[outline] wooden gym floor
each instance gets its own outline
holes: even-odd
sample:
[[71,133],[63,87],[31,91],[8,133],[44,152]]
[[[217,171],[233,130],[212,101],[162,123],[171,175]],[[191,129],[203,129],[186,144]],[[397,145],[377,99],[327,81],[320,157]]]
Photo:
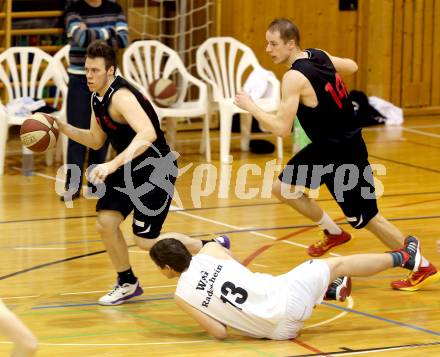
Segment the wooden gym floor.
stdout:
[[[355,278],[352,298],[344,303],[326,303],[318,307],[299,337],[291,341],[273,341],[248,339],[230,331],[230,338],[223,342],[217,342],[204,333],[193,321],[177,309],[172,299],[175,282],[159,275],[146,253],[134,247],[130,247],[130,259],[145,291],[144,295],[127,304],[116,307],[101,307],[95,301],[114,284],[115,275],[95,229],[95,201],[83,198],[76,200],[71,208],[60,202],[55,190],[56,167],[44,167],[42,156],[36,156],[36,174],[31,177],[23,177],[15,167],[20,166],[19,143],[12,137],[6,163],[6,174],[0,178],[0,295],[8,306],[20,316],[39,338],[40,344],[39,356],[196,356],[347,356],[359,354],[389,356],[440,356],[440,283],[415,293],[392,291],[389,286],[390,281],[404,276],[406,271],[394,269],[370,278]],[[180,168],[193,163],[178,181],[177,188],[180,200],[172,203],[183,208],[169,213],[164,231],[181,231],[201,238],[211,233],[228,233],[232,240],[232,249],[238,259],[254,270],[274,274],[285,272],[308,258],[305,247],[318,238],[318,229],[291,209],[266,195],[272,176],[264,183],[261,176],[248,174],[246,189],[259,189],[255,197],[243,197],[236,179],[239,167],[246,163],[257,164],[263,174],[266,165],[275,164],[273,155],[261,156],[240,152],[238,139],[232,140],[232,174],[228,191],[228,164],[221,171],[217,160],[211,170],[216,190],[199,200],[188,188],[200,185],[194,172],[199,172],[203,157],[197,153],[199,133],[181,132],[176,149],[182,154]],[[384,195],[379,199],[380,211],[406,233],[420,237],[425,256],[439,267],[440,257],[435,248],[435,241],[440,238],[440,120],[427,118],[406,121],[403,128],[375,128],[364,130],[364,136],[369,148],[371,162],[386,166],[386,175],[378,176],[384,187]],[[333,254],[345,255],[363,252],[381,252],[387,249],[367,231],[356,231],[343,222],[341,211],[326,190],[322,188],[318,201],[336,219],[355,236],[352,244],[334,250]],[[6,355],[12,346],[0,336],[0,355]],[[131,245],[131,218],[122,227]],[[285,140],[285,163],[290,155],[290,140]],[[218,158],[218,141],[213,138],[214,159]],[[213,188],[202,185],[206,192]]]

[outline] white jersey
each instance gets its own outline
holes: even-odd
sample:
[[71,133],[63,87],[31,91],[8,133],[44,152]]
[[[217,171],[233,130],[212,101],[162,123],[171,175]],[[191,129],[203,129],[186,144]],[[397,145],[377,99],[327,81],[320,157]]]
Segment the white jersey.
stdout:
[[[190,265],[186,271],[182,273],[176,288],[176,295],[192,306],[226,325],[234,328],[246,335],[259,338],[284,339],[295,337],[303,322],[311,313],[315,304],[320,303],[328,285],[329,273],[314,274],[320,278],[315,279],[302,271],[295,273],[298,268],[302,267],[305,263],[288,273],[275,277],[271,275],[259,273],[254,273],[233,259],[220,259],[200,253],[192,257]],[[309,261],[325,265],[324,270],[328,271],[328,265],[319,261]],[[325,280],[316,284],[316,280],[322,280],[321,275]]]

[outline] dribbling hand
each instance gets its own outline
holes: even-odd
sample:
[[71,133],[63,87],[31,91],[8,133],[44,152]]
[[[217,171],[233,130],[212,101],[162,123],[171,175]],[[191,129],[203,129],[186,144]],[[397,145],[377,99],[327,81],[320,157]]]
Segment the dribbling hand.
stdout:
[[116,171],[118,167],[115,165],[113,161],[109,161],[109,162],[97,165],[91,170],[88,176],[88,180],[95,185],[103,183],[107,177],[109,175]]
[[247,93],[243,92],[237,92],[235,96],[234,104],[238,106],[240,108],[247,111],[250,111],[251,106],[255,103],[253,101]]

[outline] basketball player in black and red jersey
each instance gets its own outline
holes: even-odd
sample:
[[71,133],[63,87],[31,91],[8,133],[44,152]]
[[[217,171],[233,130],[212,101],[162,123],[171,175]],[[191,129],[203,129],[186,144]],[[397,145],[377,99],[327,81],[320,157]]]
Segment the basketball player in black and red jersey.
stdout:
[[[392,249],[397,249],[404,244],[404,235],[379,213],[377,208],[372,170],[369,163],[367,149],[361,134],[361,128],[356,118],[341,75],[350,75],[357,71],[357,64],[351,59],[332,56],[325,51],[313,48],[302,50],[300,46],[300,37],[298,27],[288,19],[278,18],[269,25],[266,35],[267,45],[266,50],[274,62],[289,67],[282,80],[281,103],[277,114],[269,114],[263,111],[244,93],[238,93],[235,98],[235,104],[251,113],[264,128],[279,136],[290,135],[295,115],[312,142],[293,157],[273,185],[273,192],[278,198],[318,224],[323,231],[323,238],[307,248],[309,255],[315,257],[321,256],[334,247],[348,242],[351,238],[350,234],[339,227],[305,191],[305,189],[315,189],[325,184],[341,208],[351,226],[357,229],[365,228],[375,235],[386,245]],[[411,272],[406,279],[392,282],[391,286],[396,289],[414,291],[440,279],[440,272],[423,257],[421,265],[417,272]]]
[[[168,213],[174,191],[174,186],[178,172],[176,158],[166,142],[157,116],[150,102],[136,89],[120,76],[115,77],[116,65],[116,55],[114,49],[101,41],[95,41],[88,46],[85,65],[87,84],[92,94],[91,103],[92,109],[90,129],[80,129],[58,120],[59,130],[73,140],[96,150],[103,146],[107,137],[117,154],[112,160],[94,167],[89,173],[89,180],[98,185],[97,220],[97,229],[102,239],[111,261],[118,275],[117,283],[112,291],[100,298],[98,302],[102,305],[118,305],[133,297],[142,294],[142,289],[130,266],[127,244],[123,236],[120,226],[127,216],[134,210],[133,226],[134,241],[140,248],[148,250],[157,241],[169,236],[161,233],[162,226]],[[193,253],[198,252],[207,241],[196,240],[179,233],[172,233],[172,237],[178,239]],[[228,248],[230,242],[225,235],[214,240]]]

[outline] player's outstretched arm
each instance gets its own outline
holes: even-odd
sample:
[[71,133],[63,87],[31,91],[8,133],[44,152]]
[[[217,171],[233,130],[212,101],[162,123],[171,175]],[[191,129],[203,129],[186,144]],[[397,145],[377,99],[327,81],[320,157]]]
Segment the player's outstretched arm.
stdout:
[[192,306],[182,299],[175,295],[175,300],[177,305],[185,312],[197,321],[209,334],[217,339],[222,340],[228,337],[227,331],[227,327],[220,322],[216,320],[208,315],[198,310]]
[[11,356],[14,357],[27,357],[32,356],[36,353],[37,347],[37,340],[30,330],[26,327],[22,321],[16,317],[0,300],[0,333],[7,337],[14,345]]

